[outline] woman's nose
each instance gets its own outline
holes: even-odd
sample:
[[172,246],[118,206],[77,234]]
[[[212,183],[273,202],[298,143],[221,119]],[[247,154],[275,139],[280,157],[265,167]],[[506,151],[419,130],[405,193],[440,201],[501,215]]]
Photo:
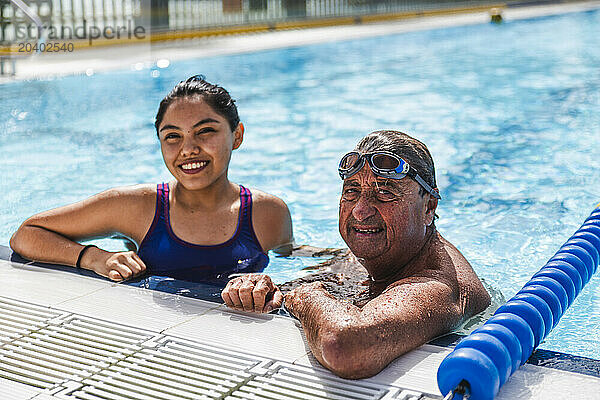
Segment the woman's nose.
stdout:
[[184,136],[182,147],[181,151],[183,156],[195,155],[200,153],[200,147],[198,142],[193,135],[191,136]]

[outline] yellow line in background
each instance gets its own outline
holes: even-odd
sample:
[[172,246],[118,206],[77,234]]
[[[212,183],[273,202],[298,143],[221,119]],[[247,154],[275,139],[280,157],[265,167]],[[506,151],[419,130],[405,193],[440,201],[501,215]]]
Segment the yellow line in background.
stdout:
[[[160,42],[176,40],[207,37],[221,35],[237,35],[280,30],[303,29],[332,26],[350,25],[364,23],[373,23],[422,17],[481,12],[487,11],[493,8],[504,9],[506,6],[505,2],[481,6],[428,10],[408,12],[329,18],[281,22],[271,24],[265,23],[253,25],[225,27],[203,30],[196,30],[152,33],[149,39],[96,39],[90,44],[88,40],[57,41],[49,40],[47,42],[66,44],[72,43],[75,50],[99,47],[116,46],[131,44],[140,44],[146,42]],[[32,53],[19,52],[19,45],[0,47],[0,56],[25,56]]]

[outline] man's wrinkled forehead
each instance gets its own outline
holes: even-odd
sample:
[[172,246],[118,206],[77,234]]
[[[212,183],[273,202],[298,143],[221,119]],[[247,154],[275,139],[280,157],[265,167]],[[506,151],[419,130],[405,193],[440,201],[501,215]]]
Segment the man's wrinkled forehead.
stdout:
[[348,178],[343,181],[343,187],[356,187],[363,186],[382,187],[393,188],[398,190],[402,189],[405,179],[400,180],[376,176],[372,173],[368,174],[360,170],[358,173]]

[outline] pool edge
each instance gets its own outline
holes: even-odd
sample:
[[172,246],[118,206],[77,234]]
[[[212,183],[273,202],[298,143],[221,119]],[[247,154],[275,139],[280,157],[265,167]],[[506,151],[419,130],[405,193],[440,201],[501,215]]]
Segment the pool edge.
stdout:
[[[585,375],[600,378],[600,360],[594,359],[573,354],[538,348],[533,353],[526,364]],[[80,271],[82,272],[70,271],[74,268],[61,265],[31,262],[23,258],[6,246],[0,244],[0,260],[9,261],[34,266],[39,266],[90,277],[97,278],[104,281],[105,279],[98,276],[90,271]],[[454,333],[449,334],[436,338],[426,344],[447,348],[452,348],[465,336]],[[217,308],[220,304],[214,303]]]

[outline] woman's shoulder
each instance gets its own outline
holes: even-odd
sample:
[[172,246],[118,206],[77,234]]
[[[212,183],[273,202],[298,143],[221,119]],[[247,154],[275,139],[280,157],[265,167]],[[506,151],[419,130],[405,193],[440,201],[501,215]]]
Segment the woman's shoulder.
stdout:
[[157,184],[144,183],[146,184],[140,184],[120,186],[115,187],[111,188],[104,192],[105,193],[110,196],[116,197],[129,198],[143,198],[151,196],[155,196],[157,191]]
[[280,198],[272,194],[253,188],[248,188],[252,194],[252,200],[254,207],[269,210],[275,210],[288,211],[289,213],[286,203]]
[[116,217],[130,219],[144,219],[148,216],[153,216],[156,202],[156,184],[135,184],[137,185],[120,186],[114,187],[97,194],[92,198],[102,209],[110,211]]
[[280,198],[272,194],[255,189],[250,189],[252,196],[252,201],[253,205],[252,212],[252,221],[256,235],[264,251],[275,249],[292,242],[293,240],[292,224],[290,212],[285,202]]
[[106,201],[114,201],[124,205],[130,204],[138,207],[142,203],[152,202],[155,201],[157,192],[155,184],[137,184],[135,185],[119,186],[108,189],[96,195]]
[[154,217],[155,212],[157,191],[156,184],[135,184],[137,185],[120,186],[111,188],[97,195],[103,197],[106,205],[105,209],[109,209],[113,211],[106,211],[112,214],[112,219],[115,220],[118,227],[117,231],[123,233],[132,238],[138,243],[142,240]]

